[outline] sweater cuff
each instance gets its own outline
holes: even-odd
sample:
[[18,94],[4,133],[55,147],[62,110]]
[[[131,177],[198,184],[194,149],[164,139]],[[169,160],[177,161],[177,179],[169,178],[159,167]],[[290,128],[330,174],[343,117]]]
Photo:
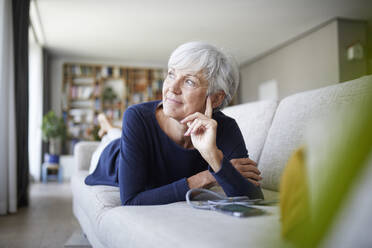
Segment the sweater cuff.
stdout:
[[221,168],[218,172],[215,173],[211,167],[208,168],[211,173],[215,178],[218,183],[223,189],[227,196],[241,196],[246,195],[252,190],[247,188],[251,183],[246,180],[232,165],[229,160],[225,157],[224,157],[222,161]]
[[173,190],[176,197],[177,201],[185,201],[186,194],[189,189],[189,188],[186,177],[173,183]]
[[208,168],[209,172],[217,179],[218,178],[225,178],[231,175],[231,170],[235,170],[228,159],[224,156],[221,162],[221,168],[217,171],[219,172],[214,172],[214,170],[209,165]]

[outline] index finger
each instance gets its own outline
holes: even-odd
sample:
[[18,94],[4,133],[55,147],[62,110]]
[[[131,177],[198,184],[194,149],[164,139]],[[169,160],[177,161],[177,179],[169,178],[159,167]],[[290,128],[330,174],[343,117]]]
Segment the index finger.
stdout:
[[213,113],[211,98],[210,100],[210,96],[208,96],[206,101],[206,105],[205,116],[209,117],[207,118],[212,118],[212,111]]
[[231,159],[230,162],[233,163],[248,164],[249,164],[253,165],[257,167],[257,163],[249,158],[238,158],[234,159]]

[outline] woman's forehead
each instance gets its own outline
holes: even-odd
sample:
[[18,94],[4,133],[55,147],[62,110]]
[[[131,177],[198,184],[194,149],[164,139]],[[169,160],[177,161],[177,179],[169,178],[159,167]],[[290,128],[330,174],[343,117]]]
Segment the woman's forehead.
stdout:
[[179,68],[169,67],[169,70],[171,70],[177,73],[178,74],[182,74],[186,76],[190,76],[199,77],[197,78],[201,77],[204,78],[204,74],[202,70],[197,70],[185,68]]

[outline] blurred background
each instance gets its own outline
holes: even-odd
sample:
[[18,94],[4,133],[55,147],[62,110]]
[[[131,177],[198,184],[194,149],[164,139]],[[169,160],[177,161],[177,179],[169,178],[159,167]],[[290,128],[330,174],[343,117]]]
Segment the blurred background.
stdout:
[[[119,1],[73,0],[62,1],[52,0],[32,0],[30,7],[29,50],[30,58],[30,129],[30,149],[35,151],[30,166],[32,177],[36,180],[40,180],[40,167],[42,156],[49,149],[45,143],[41,152],[41,134],[39,129],[43,116],[52,109],[66,124],[66,139],[60,145],[57,141],[58,154],[71,154],[76,141],[97,139],[96,115],[103,111],[119,126],[125,108],[132,104],[161,98],[162,82],[170,53],[179,45],[185,42],[199,40],[211,43],[233,55],[240,67],[241,83],[233,104],[266,99],[281,99],[291,94],[353,79],[372,72],[372,2],[367,0],[300,0],[234,1],[212,0],[198,1],[158,0]],[[66,177],[70,167],[66,165]]]

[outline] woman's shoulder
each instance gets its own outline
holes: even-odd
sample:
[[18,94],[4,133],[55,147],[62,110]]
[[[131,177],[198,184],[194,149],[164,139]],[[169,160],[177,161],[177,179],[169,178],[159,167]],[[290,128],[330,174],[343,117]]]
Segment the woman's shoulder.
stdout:
[[150,101],[152,102],[148,102],[132,105],[126,109],[124,113],[123,120],[123,129],[124,127],[128,128],[141,129],[151,126],[152,126],[155,119],[155,110],[160,101]]
[[219,125],[228,126],[233,126],[237,125],[237,124],[234,118],[231,117],[226,115],[222,112],[220,111],[216,111],[218,112],[213,113],[213,119],[215,119]]
[[241,132],[239,127],[235,119],[231,117],[226,115],[222,112],[218,111],[213,114],[213,119],[215,119],[216,120],[218,124],[217,129],[217,135],[219,138],[224,137],[230,139],[228,138],[233,138],[237,136],[241,137]]
[[136,104],[129,106],[127,110],[132,110],[142,112],[148,112],[148,111],[152,112],[160,102],[160,100],[156,100],[156,101],[143,102],[143,103]]
[[159,101],[148,101],[150,102],[146,102],[132,105],[127,108],[124,114],[125,117],[125,115],[129,115],[131,116],[136,115],[144,117],[150,117],[154,114],[156,106],[161,102]]

